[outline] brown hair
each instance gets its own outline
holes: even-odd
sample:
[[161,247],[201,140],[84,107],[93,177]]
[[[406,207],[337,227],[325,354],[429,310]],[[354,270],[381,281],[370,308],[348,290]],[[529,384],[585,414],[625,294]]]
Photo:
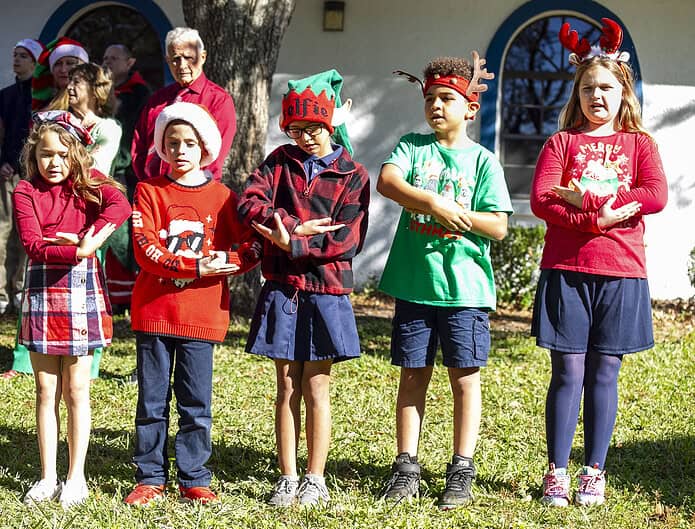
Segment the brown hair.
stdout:
[[76,66],[70,70],[69,75],[70,80],[81,79],[87,82],[95,98],[96,107],[94,110],[95,114],[100,117],[112,117],[113,111],[112,82],[110,74],[99,65],[92,63],[83,63]]
[[44,123],[35,125],[32,129],[21,153],[21,162],[26,178],[30,179],[39,175],[37,160],[37,147],[44,134],[50,131],[58,134],[60,142],[68,148],[67,158],[69,165],[73,193],[86,201],[101,204],[101,193],[99,189],[101,185],[108,184],[125,191],[122,185],[110,177],[104,175],[104,178],[96,179],[91,177],[92,158],[80,141],[61,126],[55,123]]
[[443,76],[454,75],[465,78],[466,80],[471,81],[473,76],[473,69],[471,65],[466,59],[453,57],[438,57],[429,62],[425,67],[423,74],[425,78],[432,77],[436,75]]
[[582,129],[588,122],[581,109],[579,94],[581,80],[585,73],[593,68],[602,67],[610,71],[620,83],[623,89],[621,105],[617,115],[617,123],[620,131],[627,132],[639,132],[648,134],[642,124],[640,105],[634,89],[634,77],[631,67],[626,63],[613,60],[606,57],[597,56],[583,61],[577,66],[570,98],[562,110],[559,117],[559,130],[576,129]]

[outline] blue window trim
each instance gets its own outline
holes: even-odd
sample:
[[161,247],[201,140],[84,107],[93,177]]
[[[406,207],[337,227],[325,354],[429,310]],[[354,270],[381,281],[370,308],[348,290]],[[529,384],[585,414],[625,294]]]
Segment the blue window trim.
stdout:
[[597,3],[590,0],[531,0],[518,8],[502,23],[491,41],[488,47],[485,57],[488,70],[496,73],[495,79],[487,82],[488,90],[483,96],[484,100],[480,112],[481,125],[480,138],[480,143],[488,149],[494,152],[496,148],[497,138],[497,116],[500,111],[501,99],[498,93],[503,61],[508,45],[521,28],[525,27],[530,21],[546,16],[552,16],[556,14],[576,14],[582,17],[587,17],[600,24],[600,18],[607,17],[613,19],[623,28],[623,42],[620,49],[630,53],[630,64],[635,75],[635,88],[638,99],[642,104],[642,86],[639,63],[634,43],[626,26],[616,14]]
[[[108,7],[110,4],[101,4],[94,6],[95,2],[91,0],[67,0],[59,6],[47,20],[42,30],[39,38],[41,42],[46,43],[50,42],[59,36],[59,32],[74,15],[87,7]],[[120,0],[110,5],[129,7],[140,13],[152,26],[159,36],[161,48],[163,51],[166,33],[174,27],[167,16],[153,0]],[[174,82],[162,52],[163,68],[165,85]]]

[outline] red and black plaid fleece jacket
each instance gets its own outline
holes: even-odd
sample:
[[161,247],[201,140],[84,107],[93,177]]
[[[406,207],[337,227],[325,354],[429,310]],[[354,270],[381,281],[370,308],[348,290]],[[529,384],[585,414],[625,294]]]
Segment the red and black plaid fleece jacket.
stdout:
[[[246,188],[240,197],[238,209],[240,220],[249,225],[254,221],[274,229],[273,213],[278,212],[291,237],[291,252],[285,252],[268,240],[264,240],[262,270],[264,278],[293,286],[303,291],[339,295],[351,293],[353,286],[352,258],[361,251],[367,229],[370,194],[369,177],[365,168],[352,160],[346,150],[331,165],[308,183],[302,161],[306,155],[296,146],[289,144],[276,148],[249,177]],[[331,216],[333,223],[345,223],[344,227],[336,231],[307,237],[294,236],[294,231],[303,221]]]

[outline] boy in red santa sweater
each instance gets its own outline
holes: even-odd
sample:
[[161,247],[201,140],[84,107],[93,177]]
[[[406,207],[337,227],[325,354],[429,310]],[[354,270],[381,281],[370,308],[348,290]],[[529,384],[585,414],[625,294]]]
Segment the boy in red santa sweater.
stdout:
[[215,160],[220,151],[221,137],[215,121],[204,107],[181,101],[164,108],[156,120],[154,139],[158,155],[169,163],[169,173],[137,184],[134,200],[133,231],[134,254],[141,269],[135,284],[132,301],[132,328],[136,332],[138,389],[135,456],[137,487],[123,500],[130,505],[143,505],[164,497],[168,475],[167,436],[169,424],[169,404],[172,388],[176,397],[179,420],[175,454],[181,500],[207,503],[217,498],[210,488],[211,472],[205,465],[211,454],[212,344],[223,342],[229,323],[229,293],[225,278],[228,274],[245,272],[257,264],[261,247],[250,229],[244,229],[237,219],[237,196],[201,168]]

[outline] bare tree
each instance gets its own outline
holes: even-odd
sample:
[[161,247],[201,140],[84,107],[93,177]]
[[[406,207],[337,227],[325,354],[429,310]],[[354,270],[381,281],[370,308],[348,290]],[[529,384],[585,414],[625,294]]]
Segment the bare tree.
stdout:
[[[181,0],[186,23],[199,31],[208,51],[205,72],[209,78],[227,90],[233,97],[237,112],[237,131],[232,148],[227,160],[224,181],[237,192],[241,190],[248,176],[263,159],[268,126],[270,91],[283,36],[289,24],[295,6],[296,0]],[[253,309],[258,291],[260,272],[256,270],[232,281],[232,308],[237,312],[248,315]]]

